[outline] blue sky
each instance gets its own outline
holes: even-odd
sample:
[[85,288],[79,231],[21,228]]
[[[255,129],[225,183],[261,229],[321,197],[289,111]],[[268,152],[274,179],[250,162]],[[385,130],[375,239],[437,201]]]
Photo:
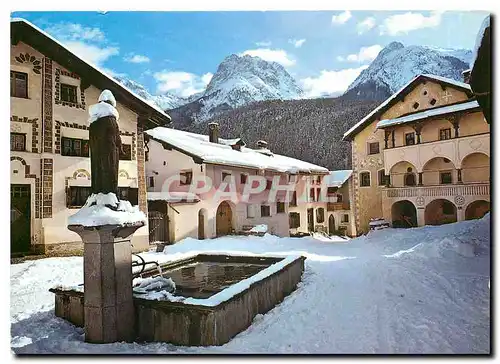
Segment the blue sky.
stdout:
[[377,54],[379,50],[392,41],[398,41],[406,45],[426,45],[447,48],[473,48],[477,32],[487,12],[376,11],[281,11],[277,12],[108,12],[104,14],[97,12],[15,12],[11,16],[25,18],[52,35],[84,58],[111,73],[123,75],[142,84],[153,94],[168,92],[184,97],[204,89],[218,65],[225,57],[233,53],[254,55],[281,63],[310,96],[343,91]]

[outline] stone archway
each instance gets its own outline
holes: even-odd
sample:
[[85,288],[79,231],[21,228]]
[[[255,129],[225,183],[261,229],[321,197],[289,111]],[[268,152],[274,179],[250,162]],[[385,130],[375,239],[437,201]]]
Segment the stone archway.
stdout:
[[464,157],[461,163],[462,177],[462,181],[465,183],[486,183],[490,181],[490,157],[484,153],[478,152],[474,152]]
[[425,225],[440,225],[450,223],[457,222],[457,208],[453,203],[448,200],[444,199],[436,199],[431,202],[426,206],[425,211]]
[[409,228],[417,226],[417,212],[415,207],[413,203],[407,200],[403,200],[397,202],[392,205],[391,209],[392,223],[392,227],[397,228]]
[[216,217],[216,235],[219,236],[229,235],[233,231],[232,210],[230,205],[227,201],[223,201],[217,208]]
[[483,200],[478,200],[471,202],[467,207],[465,211],[465,219],[467,220],[478,219],[483,217],[486,213],[490,211],[490,202]]

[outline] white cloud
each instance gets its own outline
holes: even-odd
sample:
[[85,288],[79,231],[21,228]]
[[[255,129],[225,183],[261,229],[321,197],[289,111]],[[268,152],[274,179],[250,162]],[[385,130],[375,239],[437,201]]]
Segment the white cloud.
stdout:
[[300,40],[294,39],[289,39],[288,41],[289,43],[294,45],[295,48],[300,48],[306,41],[306,39],[298,39]]
[[130,55],[124,58],[125,61],[131,63],[146,63],[150,62],[150,58],[146,56],[137,54],[132,55],[131,53]]
[[104,34],[99,28],[93,27],[86,27],[76,23],[62,23],[53,24],[45,28],[46,31],[70,49],[70,50],[83,59],[100,67],[109,57],[119,54],[119,47],[109,45]]
[[262,41],[260,42],[256,42],[255,45],[257,45],[259,47],[268,47],[272,45],[271,41]]
[[375,27],[376,23],[376,22],[374,17],[367,17],[362,21],[357,24],[357,28],[358,34],[362,34],[371,29]]
[[368,67],[367,65],[356,68],[352,68],[335,71],[331,71],[323,70],[318,77],[310,77],[299,80],[305,92],[308,97],[317,97],[329,95],[335,96],[343,93],[362,71]]
[[[367,47],[362,47],[357,54],[352,54],[348,55],[345,59],[346,60],[350,62],[369,62],[375,59],[380,51],[384,48],[383,47],[377,44],[378,45],[374,45]],[[344,58],[338,55],[337,60],[341,61],[344,60]]]
[[242,55],[248,55],[261,58],[264,60],[269,61],[277,62],[286,67],[288,66],[292,66],[297,62],[289,56],[286,51],[279,49],[258,48],[258,49],[247,50],[239,54]]
[[350,11],[348,10],[346,11],[345,11],[336,15],[333,15],[331,20],[332,24],[343,24],[347,22],[352,16]]
[[337,61],[341,62],[345,61],[345,58],[341,56],[338,56],[336,57]]
[[381,35],[386,34],[392,35],[405,34],[418,29],[435,27],[440,24],[443,11],[434,11],[428,16],[418,13],[409,12],[390,16],[384,20],[383,24],[379,26],[380,32]]
[[167,71],[165,70],[160,72],[155,73],[154,76],[157,82],[157,90],[160,94],[162,93],[169,92],[181,97],[187,97],[193,94],[203,91],[214,74],[207,73],[200,77],[197,75],[192,73],[179,71]]
[[115,47],[107,47],[101,48],[95,45],[89,44],[85,42],[71,41],[69,42],[63,42],[70,50],[83,59],[97,66],[101,66],[109,57],[119,54],[119,48]]
[[202,83],[203,82],[205,85],[209,85],[208,84],[211,80],[213,76],[213,73],[208,72],[201,76]]

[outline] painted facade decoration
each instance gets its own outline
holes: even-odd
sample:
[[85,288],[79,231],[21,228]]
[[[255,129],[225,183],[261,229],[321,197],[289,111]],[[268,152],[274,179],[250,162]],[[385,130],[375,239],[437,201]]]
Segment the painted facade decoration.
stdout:
[[[81,60],[34,25],[23,20],[12,20],[11,25],[11,115],[10,120],[11,142],[11,160],[10,164],[11,186],[11,216],[17,217],[20,213],[25,217],[23,226],[19,224],[20,219],[11,220],[11,224],[17,222],[16,229],[26,229],[28,242],[22,248],[42,252],[57,250],[82,250],[80,237],[67,229],[67,217],[75,213],[90,189],[90,176],[88,116],[85,106],[86,100],[97,102],[101,89],[110,88],[117,96],[117,108],[120,114],[120,132],[123,143],[129,145],[129,152],[120,159],[118,185],[124,199],[136,200],[143,212],[147,212],[145,179],[144,174],[144,156],[142,140],[143,128],[168,123],[170,118],[160,110],[153,109],[137,96],[103,74],[97,69]],[[135,250],[141,250],[148,247],[148,226],[140,229],[134,236],[133,244]],[[61,83],[73,89],[79,107],[74,107],[61,101]],[[154,115],[154,122],[142,115]]]

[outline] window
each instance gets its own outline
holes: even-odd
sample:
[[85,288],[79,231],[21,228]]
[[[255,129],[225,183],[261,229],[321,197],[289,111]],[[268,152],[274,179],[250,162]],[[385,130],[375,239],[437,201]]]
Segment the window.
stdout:
[[62,143],[62,147],[61,154],[64,156],[72,156],[85,157],[89,157],[89,142],[88,140],[63,137],[61,139]]
[[26,149],[26,136],[25,134],[17,133],[12,133],[10,134],[11,146],[11,151],[25,151]]
[[125,200],[129,201],[132,205],[138,205],[138,190],[137,188],[123,187],[118,187],[118,198],[121,200]]
[[328,187],[327,189],[327,193],[328,195],[332,195],[336,193],[334,192],[336,192],[338,188],[336,187]]
[[285,203],[283,202],[279,202],[278,200],[277,205],[277,213],[285,213]]
[[342,202],[343,198],[343,196],[344,195],[340,194],[335,195],[337,196],[337,202]]
[[440,183],[443,184],[452,184],[452,172],[450,171],[446,171],[448,172],[440,172]]
[[368,172],[364,172],[360,173],[360,186],[362,187],[366,187],[370,186],[370,173]]
[[77,103],[77,87],[72,85],[64,84],[61,83],[60,88],[60,100],[73,103]]
[[190,170],[188,171],[182,171],[180,174],[180,185],[190,185],[192,181],[192,171]]
[[240,173],[240,183],[242,184],[246,184],[247,180],[247,175],[242,173],[241,175]]
[[314,202],[315,200],[315,190],[316,189],[312,188],[310,190],[310,202]]
[[324,212],[324,208],[318,208],[316,212],[316,219],[317,223],[323,223],[325,221]]
[[267,180],[266,183],[266,189],[269,190],[272,188],[272,180]]
[[225,182],[229,182],[230,180],[231,173],[227,172],[222,172],[221,175],[222,181]]
[[87,187],[71,186],[67,192],[67,207],[81,207],[85,204],[88,197],[90,196],[91,192],[91,187]]
[[154,178],[153,176],[149,176],[148,181],[148,186],[150,187],[154,187]]
[[290,174],[288,177],[288,182],[291,183],[295,183],[297,178],[296,178],[297,176],[293,174]]
[[405,133],[405,145],[414,145],[415,143],[415,133],[413,132],[409,133]]
[[427,95],[428,91],[427,93],[427,90],[424,90],[423,93],[423,95]]
[[386,183],[386,179],[385,170],[383,169],[378,171],[378,185],[381,186],[385,185]]
[[10,93],[11,97],[28,98],[27,90],[28,86],[28,74],[14,71],[10,71]]
[[416,184],[416,178],[415,174],[410,171],[410,172],[405,173],[404,180],[404,182],[405,186],[415,186]]
[[255,214],[254,205],[250,204],[248,204],[247,207],[247,218],[254,218],[255,216]]
[[413,105],[413,109],[417,109],[419,107],[419,103],[417,102],[416,101]]
[[378,154],[379,152],[379,144],[378,142],[374,142],[372,143],[368,143],[368,154]]
[[270,206],[268,205],[261,205],[261,217],[269,217],[270,215]]
[[436,104],[437,100],[433,98],[430,102],[431,105],[434,106]]
[[439,140],[444,140],[451,139],[451,128],[447,128],[445,129],[440,129],[439,134]]
[[341,222],[344,223],[348,223],[349,221],[349,215],[347,214],[343,214],[342,217]]
[[293,229],[300,227],[300,213],[296,212],[291,212],[289,215],[289,226],[292,230]]
[[321,197],[321,190],[322,189],[318,188],[316,190],[316,201],[320,201]]
[[292,198],[290,202],[290,206],[297,206],[297,193],[298,192],[294,191],[292,193]]
[[119,159],[122,160],[132,160],[132,148],[130,144],[123,144],[122,143],[121,148],[119,155]]

